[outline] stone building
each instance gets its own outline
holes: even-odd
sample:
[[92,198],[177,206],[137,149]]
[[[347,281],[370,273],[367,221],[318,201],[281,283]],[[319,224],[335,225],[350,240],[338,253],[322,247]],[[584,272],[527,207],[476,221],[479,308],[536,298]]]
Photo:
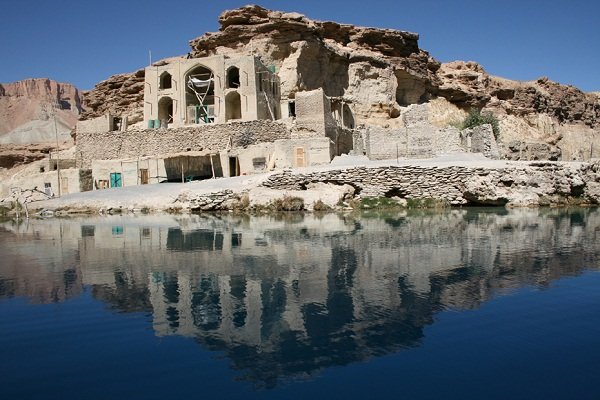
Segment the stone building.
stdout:
[[180,58],[155,64],[145,69],[144,93],[144,120],[148,122],[148,127],[172,126],[179,127],[187,125],[213,123],[222,123],[230,121],[275,120],[280,118],[280,85],[278,76],[268,68],[255,56],[241,56],[231,57],[220,55],[200,59]]
[[337,155],[349,152],[352,148],[352,134],[336,121],[336,116],[343,110],[343,106],[332,106],[332,100],[320,89],[300,93],[293,99],[280,100],[280,81],[273,69],[268,68],[255,56],[241,56],[231,57],[221,55],[201,58],[177,58],[159,62],[145,69],[144,94],[144,118],[142,123],[129,124],[126,116],[109,114],[79,123],[77,127],[77,163],[80,168],[89,169],[93,177],[93,189],[98,189],[164,182],[182,182],[212,178],[237,176],[263,172],[277,168],[293,168],[327,164]]

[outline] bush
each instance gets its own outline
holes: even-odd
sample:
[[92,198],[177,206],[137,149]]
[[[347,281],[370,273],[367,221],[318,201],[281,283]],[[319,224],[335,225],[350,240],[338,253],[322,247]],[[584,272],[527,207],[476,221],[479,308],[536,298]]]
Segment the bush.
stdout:
[[416,199],[407,199],[407,208],[412,209],[441,209],[450,207],[450,203],[446,199],[428,198],[420,198]]
[[304,201],[302,198],[285,195],[282,199],[275,199],[271,204],[274,211],[300,211],[304,209]]
[[499,122],[497,118],[490,112],[486,112],[482,113],[479,109],[472,109],[469,113],[465,119],[462,124],[462,129],[472,128],[486,124],[491,124],[494,136],[497,139],[499,135]]
[[395,209],[402,208],[402,205],[396,201],[390,198],[384,197],[363,197],[365,198],[355,199],[351,200],[349,205],[354,209],[367,210]]
[[326,204],[320,199],[316,200],[313,205],[313,210],[318,212],[319,211],[327,211],[331,210],[331,207]]

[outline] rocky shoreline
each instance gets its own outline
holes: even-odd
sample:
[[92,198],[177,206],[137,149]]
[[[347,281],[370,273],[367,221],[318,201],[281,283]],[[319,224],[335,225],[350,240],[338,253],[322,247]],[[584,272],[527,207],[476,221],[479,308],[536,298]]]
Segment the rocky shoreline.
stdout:
[[480,159],[464,159],[440,158],[429,160],[413,160],[357,163],[355,158],[349,164],[279,171],[257,175],[192,182],[136,186],[80,193],[49,199],[25,193],[3,200],[4,214],[15,214],[15,203],[26,204],[30,214],[43,213],[54,215],[66,215],[75,213],[170,212],[253,211],[328,210],[382,208],[414,208],[480,206],[527,207],[582,205],[591,206],[600,204],[600,162],[515,162]]

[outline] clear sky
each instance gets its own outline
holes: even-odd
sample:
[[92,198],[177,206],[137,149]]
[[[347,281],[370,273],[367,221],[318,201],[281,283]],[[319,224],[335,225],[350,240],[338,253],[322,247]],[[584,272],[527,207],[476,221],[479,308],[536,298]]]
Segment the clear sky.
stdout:
[[[505,0],[501,1],[485,0],[303,0],[255,0],[256,4],[272,9],[300,12],[313,19],[411,31],[420,34],[419,46],[439,61],[470,60],[479,62],[491,74],[517,80],[530,80],[545,76],[561,83],[574,85],[585,91],[600,91],[600,2],[595,0]],[[98,82],[114,74],[134,71],[148,64],[148,51],[152,50],[153,60],[184,54],[189,51],[188,41],[208,31],[218,31],[218,16],[221,11],[245,5],[252,1],[216,0],[0,0],[3,9],[0,27],[0,83],[35,77],[45,77],[74,84],[81,89],[90,89]]]

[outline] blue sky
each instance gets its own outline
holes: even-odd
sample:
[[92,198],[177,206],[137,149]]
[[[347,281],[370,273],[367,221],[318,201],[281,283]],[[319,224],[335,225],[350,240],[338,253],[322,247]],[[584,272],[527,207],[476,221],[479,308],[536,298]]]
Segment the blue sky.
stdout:
[[[256,4],[272,9],[300,12],[313,19],[411,31],[420,34],[420,46],[440,61],[471,60],[479,62],[491,74],[518,80],[530,80],[545,76],[561,83],[574,85],[585,91],[600,91],[600,2],[592,0],[547,1],[425,0],[370,0],[319,1],[255,0]],[[168,0],[0,0],[3,4],[0,26],[0,82],[8,82],[33,77],[46,77],[74,84],[81,89],[88,89],[113,74],[129,72],[146,66],[150,49],[154,60],[187,53],[189,40],[209,31],[218,30],[218,16],[221,11],[245,5],[252,1]]]

